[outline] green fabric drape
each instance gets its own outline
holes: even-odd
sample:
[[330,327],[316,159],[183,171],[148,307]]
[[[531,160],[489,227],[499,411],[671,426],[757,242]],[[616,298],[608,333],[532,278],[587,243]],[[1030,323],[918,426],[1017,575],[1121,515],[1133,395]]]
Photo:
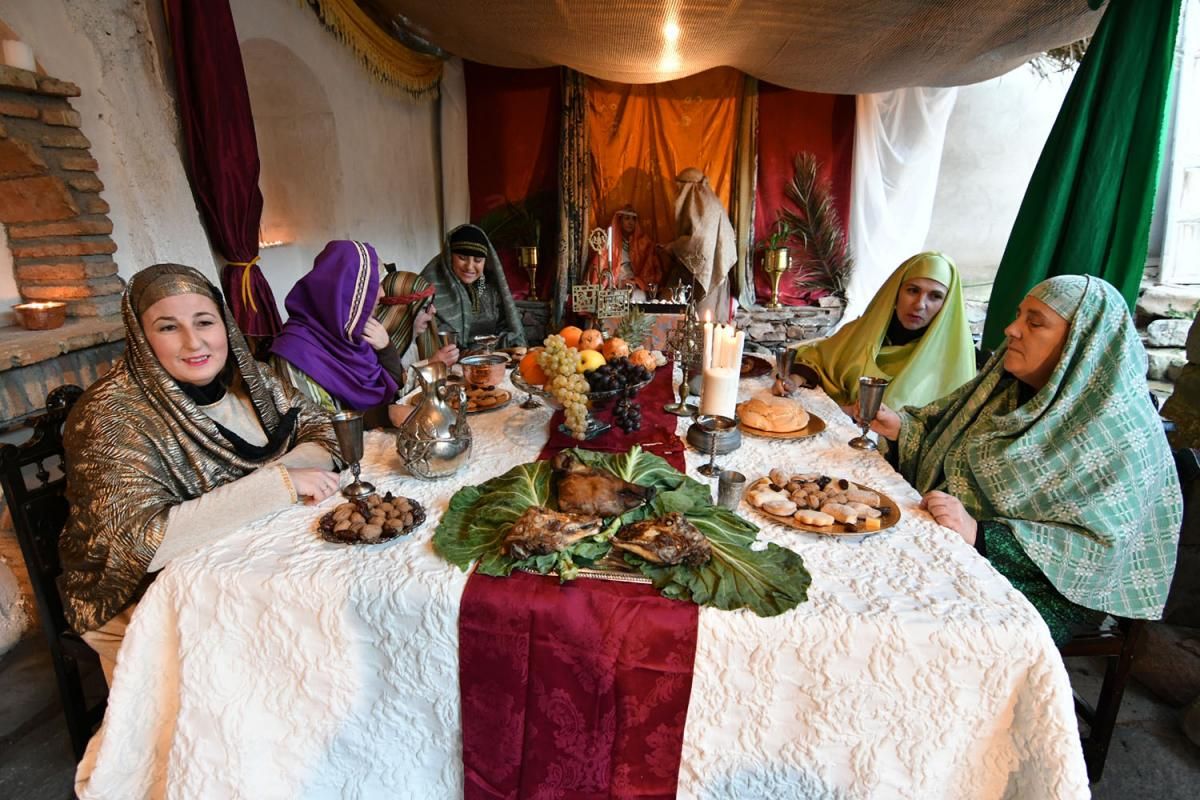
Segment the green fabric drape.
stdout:
[[[991,294],[982,345],[993,350],[1003,341],[1003,332],[1028,290],[1047,277],[1062,274],[1097,275],[1117,287],[1132,309],[1136,300],[1146,256],[1181,0],[1111,0],[1075,76],[1034,171],[1004,253]],[[1100,0],[1089,0],[1096,9]]]

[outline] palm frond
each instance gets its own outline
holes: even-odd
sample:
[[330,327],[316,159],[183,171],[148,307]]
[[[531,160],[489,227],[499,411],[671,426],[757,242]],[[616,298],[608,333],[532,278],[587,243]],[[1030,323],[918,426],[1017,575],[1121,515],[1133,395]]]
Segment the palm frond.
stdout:
[[812,153],[800,153],[795,157],[793,178],[785,188],[785,196],[795,205],[795,209],[784,207],[780,212],[780,218],[792,232],[791,241],[797,243],[803,251],[793,277],[793,286],[802,289],[824,289],[843,297],[853,265],[839,217],[833,203],[831,186],[820,178],[820,162]]

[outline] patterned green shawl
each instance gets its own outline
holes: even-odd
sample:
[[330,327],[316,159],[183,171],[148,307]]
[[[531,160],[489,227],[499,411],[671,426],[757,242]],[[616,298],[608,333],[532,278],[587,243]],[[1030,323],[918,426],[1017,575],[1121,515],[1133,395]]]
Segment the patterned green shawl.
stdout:
[[[421,277],[435,286],[438,325],[441,330],[448,328],[457,332],[459,347],[465,350],[471,346],[468,336],[478,303],[494,303],[499,305],[499,348],[526,345],[526,338],[522,322],[503,273],[503,268],[495,249],[489,245],[484,274],[473,288],[465,286],[454,272],[450,262],[449,238],[461,228],[469,226],[463,224],[450,231],[440,253],[431,260],[421,272]],[[480,289],[482,283],[486,288]]]
[[1182,510],[1180,491],[1162,425],[1151,404],[1145,380],[1145,356],[1122,296],[1109,284],[1095,277],[1058,275],[1030,291],[1071,323],[1061,359],[1045,386],[1022,405],[1017,381],[1001,367],[1007,345],[1002,345],[974,381],[923,408],[903,411],[899,443],[900,472],[923,494],[937,488],[958,497],[976,520],[1000,520],[1010,527],[1024,550],[1063,595],[1082,606],[1125,617],[1159,619],[1174,570]]

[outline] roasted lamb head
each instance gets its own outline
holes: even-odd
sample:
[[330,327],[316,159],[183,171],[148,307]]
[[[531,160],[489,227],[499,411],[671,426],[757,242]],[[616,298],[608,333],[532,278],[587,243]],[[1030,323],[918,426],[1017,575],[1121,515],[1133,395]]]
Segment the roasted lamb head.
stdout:
[[503,545],[510,556],[519,560],[535,555],[541,555],[560,551],[581,539],[599,533],[602,527],[602,519],[557,512],[542,507],[534,506],[527,509],[515,522],[504,540]]
[[612,539],[612,547],[633,553],[650,562],[664,565],[685,564],[691,566],[702,566],[711,558],[711,544],[701,531],[688,521],[684,515],[673,512],[659,518],[624,525]]
[[555,457],[553,464],[558,476],[557,488],[559,509],[566,512],[604,517],[618,516],[653,499],[656,491],[651,487],[645,487],[625,481],[605,470],[589,467],[571,453],[564,451]]

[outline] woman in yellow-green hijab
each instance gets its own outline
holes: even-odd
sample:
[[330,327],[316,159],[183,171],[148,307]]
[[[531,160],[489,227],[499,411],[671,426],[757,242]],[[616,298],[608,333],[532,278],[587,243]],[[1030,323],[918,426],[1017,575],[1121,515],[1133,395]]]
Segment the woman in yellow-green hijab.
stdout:
[[888,378],[890,382],[883,399],[890,407],[922,406],[949,393],[976,375],[974,348],[963,304],[960,276],[952,260],[939,252],[926,252],[907,259],[889,278],[874,297],[863,315],[824,341],[798,349],[794,371],[812,385],[820,385],[840,406],[857,402],[858,380],[863,375]]

